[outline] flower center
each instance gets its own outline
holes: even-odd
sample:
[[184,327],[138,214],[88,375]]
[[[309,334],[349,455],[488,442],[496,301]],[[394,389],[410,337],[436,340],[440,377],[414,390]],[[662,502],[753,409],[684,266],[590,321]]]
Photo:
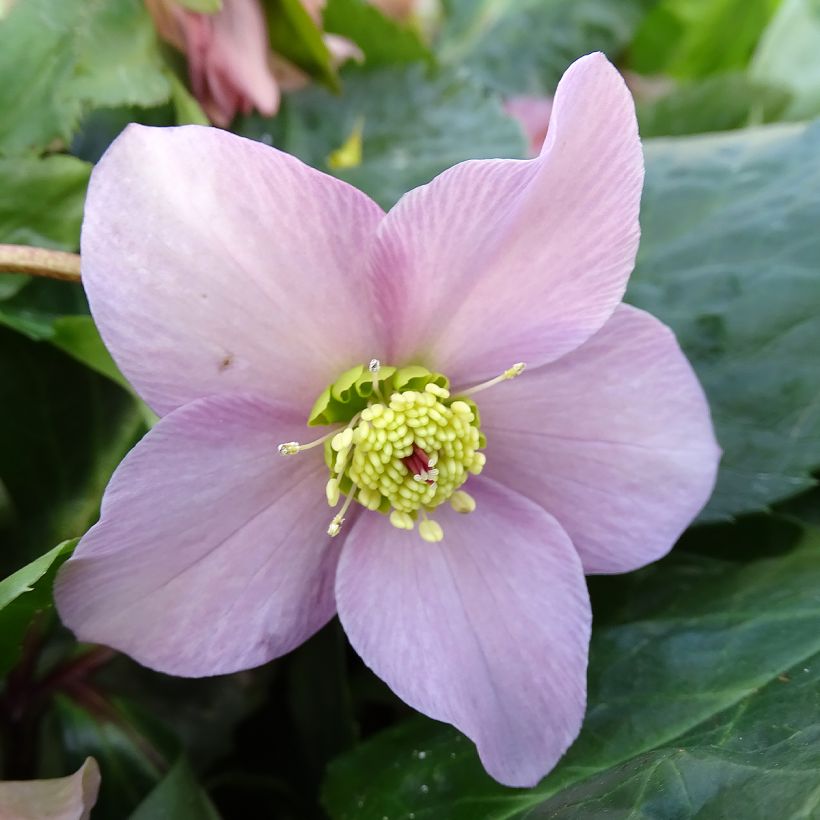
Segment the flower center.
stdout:
[[419,535],[431,543],[443,539],[442,527],[429,516],[439,505],[448,501],[457,512],[468,513],[475,509],[475,500],[460,488],[470,475],[480,474],[487,458],[480,451],[487,443],[480,429],[479,412],[470,395],[523,372],[524,364],[515,365],[499,377],[451,396],[446,377],[417,366],[402,368],[384,367],[374,359],[366,369],[361,366],[345,373],[319,397],[311,413],[308,424],[325,424],[342,421],[347,424],[306,445],[288,441],[278,447],[281,454],[289,456],[323,443],[330,476],[326,486],[327,501],[333,508],[345,494],[344,504],[327,529],[331,537],[337,535],[353,500],[366,508],[388,515],[391,524],[400,529],[412,530],[418,522]]

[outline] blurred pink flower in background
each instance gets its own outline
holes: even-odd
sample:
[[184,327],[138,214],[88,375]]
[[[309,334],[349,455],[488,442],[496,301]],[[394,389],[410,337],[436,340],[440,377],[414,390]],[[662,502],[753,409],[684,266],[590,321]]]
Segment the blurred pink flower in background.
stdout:
[[548,96],[523,95],[510,98],[505,102],[504,107],[507,114],[517,120],[521,126],[527,138],[529,147],[529,156],[534,157],[539,154],[545,141],[549,125],[553,104],[553,98]]
[[271,67],[267,28],[263,12],[258,0],[223,0],[222,10],[213,14],[192,12],[173,0],[146,0],[160,36],[187,56],[192,91],[210,120],[221,127],[226,127],[238,113],[248,114],[254,109],[269,116],[277,112],[280,96],[279,88]]
[[[616,69],[597,53],[573,63],[558,85],[547,139],[537,159],[464,161],[406,195],[387,214],[363,193],[268,146],[209,128],[130,128],[114,142],[92,173],[82,234],[83,281],[97,326],[123,373],[162,418],[117,468],[103,498],[100,521],[86,534],[58,577],[54,594],[61,617],[80,639],[114,646],[153,668],[176,675],[205,676],[254,667],[294,649],[337,614],[355,650],[401,699],[433,718],[452,723],[474,741],[487,772],[507,785],[530,786],[552,768],[577,735],[584,715],[591,611],[583,573],[624,573],[662,557],[708,500],[720,457],[703,391],[670,330],[650,315],[621,303],[638,247],[643,161],[632,99]],[[449,377],[453,393],[430,383],[399,394],[360,393],[369,406],[320,424],[346,423],[307,445],[299,445],[320,397],[352,394],[343,374],[371,359],[417,372],[429,368]],[[341,492],[347,497],[341,511],[327,524]],[[387,475],[377,492],[365,479]]]
[[[310,82],[310,77],[283,57],[271,51],[264,12],[258,0],[223,0],[221,11],[209,14],[192,11],[176,0],[145,0],[159,36],[187,56],[191,90],[212,123],[226,128],[238,113],[248,114],[254,109],[267,116],[273,116],[278,110],[281,91],[299,90]],[[347,38],[326,32],[323,39],[335,67],[349,60],[362,61],[364,56],[358,46]],[[409,20],[417,5],[416,0],[371,0],[385,14],[401,21]],[[301,0],[302,5],[318,27],[322,28],[322,13],[327,0]]]

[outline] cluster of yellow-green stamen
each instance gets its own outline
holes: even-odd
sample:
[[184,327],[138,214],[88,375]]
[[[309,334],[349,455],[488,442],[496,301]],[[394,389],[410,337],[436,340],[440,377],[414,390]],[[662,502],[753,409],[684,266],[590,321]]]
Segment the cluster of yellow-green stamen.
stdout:
[[[471,473],[479,474],[486,459],[478,449],[481,443],[476,414],[468,402],[460,400],[450,401],[449,390],[429,382],[422,391],[394,392],[386,402],[376,401],[365,408],[348,428],[332,437],[330,447],[334,454],[333,475],[328,486],[328,497],[331,501],[346,477],[357,490],[356,501],[371,510],[389,509],[391,523],[402,529],[412,529],[417,513],[430,511],[451,498]],[[421,450],[425,454],[428,469],[413,470],[405,462]],[[470,504],[459,496],[460,511]],[[422,534],[434,528],[422,527]]]
[[516,365],[500,376],[452,397],[444,377],[419,367],[383,369],[376,359],[369,365],[370,378],[362,366],[347,372],[320,396],[311,414],[311,425],[349,419],[345,427],[336,429],[309,444],[286,442],[278,448],[286,456],[323,444],[330,475],[326,488],[327,503],[335,508],[344,494],[344,503],[327,530],[331,536],[337,535],[353,500],[368,509],[389,515],[390,523],[399,529],[413,530],[418,522],[418,531],[422,539],[433,542],[443,539],[442,527],[428,515],[447,500],[456,512],[469,513],[475,509],[475,500],[460,488],[471,474],[480,474],[486,459],[480,451],[485,443],[479,427],[478,410],[469,395],[520,374],[524,365]]

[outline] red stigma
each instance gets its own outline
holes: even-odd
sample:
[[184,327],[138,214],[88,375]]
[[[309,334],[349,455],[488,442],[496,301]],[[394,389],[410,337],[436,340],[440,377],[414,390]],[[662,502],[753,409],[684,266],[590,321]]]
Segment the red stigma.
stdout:
[[[410,455],[403,458],[402,461],[412,475],[423,475],[429,471],[429,455],[414,442],[413,451]],[[426,478],[425,483],[430,484],[434,484],[435,480],[431,478]]]

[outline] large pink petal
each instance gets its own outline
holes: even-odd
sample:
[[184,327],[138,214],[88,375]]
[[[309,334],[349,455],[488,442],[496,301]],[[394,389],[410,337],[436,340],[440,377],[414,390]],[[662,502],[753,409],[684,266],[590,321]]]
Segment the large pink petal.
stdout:
[[650,315],[623,305],[596,336],[562,359],[476,396],[488,441],[486,474],[533,499],[558,519],[570,535],[588,573],[612,573],[632,570],[664,555],[708,500],[714,485],[720,452],[716,443],[707,402],[698,381],[671,331]]
[[276,407],[244,397],[214,397],[193,402],[164,417],[118,468],[104,496],[100,522],[84,537],[57,579],[56,600],[61,617],[81,640],[113,646],[146,665],[168,673],[189,676],[213,675],[256,666],[293,649],[334,615],[333,580],[340,545],[325,534],[331,514],[324,501],[326,470],[319,450],[282,458],[275,449],[278,442],[295,438],[303,427]]
[[601,327],[620,301],[635,260],[639,236],[638,213],[643,177],[643,162],[632,99],[620,75],[602,54],[592,54],[570,66],[557,88],[548,135],[540,157],[529,161],[491,160],[463,162],[401,199],[382,224],[373,267],[390,275],[382,297],[386,312],[394,317],[392,362],[416,361],[433,365],[459,383],[494,375],[520,360],[536,366],[555,359],[581,344]]
[[196,126],[158,129],[132,125],[113,143],[92,174],[82,235],[83,278],[93,314],[105,341],[127,378],[160,415],[203,395],[246,390],[269,399],[289,397],[306,413],[316,396],[345,369],[379,355],[380,315],[372,309],[371,282],[364,272],[367,247],[383,214],[376,204],[351,186],[318,172],[276,149],[215,129]]
[[376,515],[363,515],[351,531],[340,560],[336,588],[339,616],[351,642],[367,664],[408,704],[434,718],[452,723],[475,741],[484,766],[493,777],[510,786],[532,786],[551,769],[579,732],[585,706],[585,680],[590,623],[590,610],[580,562],[567,536],[554,519],[524,497],[482,478],[469,483],[479,505],[474,513],[462,517],[450,510],[436,512],[445,534],[442,543],[424,543],[416,532],[397,531]]

